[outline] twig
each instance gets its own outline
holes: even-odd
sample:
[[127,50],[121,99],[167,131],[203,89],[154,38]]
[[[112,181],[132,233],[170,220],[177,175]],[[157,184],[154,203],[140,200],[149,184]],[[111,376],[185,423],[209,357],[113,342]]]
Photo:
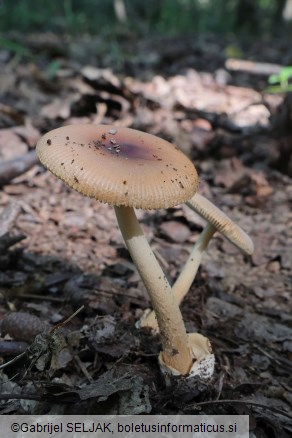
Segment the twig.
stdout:
[[278,365],[282,367],[282,368],[291,372],[292,368],[292,362],[286,359],[288,363],[285,362],[285,360],[276,358],[272,355],[263,349],[259,346],[255,344],[253,344],[254,347],[263,354],[267,357],[272,360]]
[[94,289],[93,292],[98,294],[101,295],[119,295],[130,298],[136,299],[140,298],[133,294],[129,294],[124,292],[115,291],[111,291],[103,289]]
[[1,394],[0,396],[0,400],[8,400],[12,399],[25,400],[23,399],[30,400],[35,400],[39,401],[42,400],[42,397],[36,394]]
[[45,301],[58,302],[63,303],[67,301],[65,298],[56,297],[52,297],[43,295],[33,294],[25,294],[27,293],[20,294],[16,292],[12,291],[10,291],[10,295],[18,295],[16,296],[20,299],[27,299],[27,298]]
[[15,357],[11,360],[5,363],[0,366],[0,370],[1,370],[11,365],[26,355],[27,350]]
[[77,354],[75,354],[74,356],[73,354],[73,359],[75,362],[77,366],[81,371],[88,381],[91,383],[94,381],[92,377],[89,373],[84,365]]
[[58,330],[63,327],[70,321],[79,313],[83,310],[85,306],[83,304],[79,309],[70,316],[64,321],[56,325],[50,329],[49,334],[53,334],[56,330]]
[[257,407],[265,409],[272,411],[276,413],[292,419],[292,415],[290,415],[282,410],[259,403],[251,401],[243,400],[230,400],[226,399],[228,400],[213,400],[196,403],[195,407],[196,406],[212,405],[219,404],[247,404],[251,406]]

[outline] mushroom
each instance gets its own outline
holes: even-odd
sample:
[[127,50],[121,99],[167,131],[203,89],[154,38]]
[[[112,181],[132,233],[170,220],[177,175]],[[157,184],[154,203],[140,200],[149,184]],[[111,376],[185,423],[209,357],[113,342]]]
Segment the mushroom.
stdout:
[[166,368],[181,375],[188,375],[195,359],[191,339],[186,332],[177,301],[166,278],[149,245],[137,220],[134,208],[155,209],[172,207],[191,198],[197,190],[198,180],[195,168],[189,159],[173,145],[155,136],[131,129],[104,125],[73,125],[56,129],[44,135],[39,141],[36,148],[39,159],[46,168],[72,188],[85,195],[114,206],[118,223],[127,247],[149,294],[156,315],[160,333],[162,346],[160,361]]
[[[254,252],[254,247],[253,242],[250,237],[221,210],[217,207],[205,197],[197,193],[191,199],[186,202],[188,206],[207,221],[206,225],[191,253],[182,272],[181,273],[173,286],[173,290],[180,304],[193,281],[202,258],[203,251],[205,250],[211,238],[217,230],[234,245],[245,254],[250,255]],[[193,277],[188,277],[188,270],[194,271]]]
[[[253,254],[254,246],[250,237],[223,212],[206,198],[197,193],[185,203],[208,222],[196,242],[180,274],[172,287],[172,291],[179,305],[187,293],[190,287],[193,282],[202,259],[203,253],[207,247],[210,240],[217,230],[221,233],[233,244],[243,252],[249,255]],[[139,323],[139,327],[148,327],[155,331],[158,329],[154,311],[146,311]]]

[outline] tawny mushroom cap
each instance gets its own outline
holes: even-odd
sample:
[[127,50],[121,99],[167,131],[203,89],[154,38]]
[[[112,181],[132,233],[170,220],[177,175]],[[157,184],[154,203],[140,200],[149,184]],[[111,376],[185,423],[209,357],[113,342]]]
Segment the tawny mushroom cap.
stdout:
[[150,134],[127,128],[118,128],[106,125],[70,125],[53,130],[43,136],[39,141],[36,148],[38,156],[43,165],[72,188],[89,197],[93,197],[102,202],[118,206],[128,206],[145,209],[154,209],[171,207],[190,199],[197,190],[198,180],[197,173],[193,164],[177,147],[166,141]]

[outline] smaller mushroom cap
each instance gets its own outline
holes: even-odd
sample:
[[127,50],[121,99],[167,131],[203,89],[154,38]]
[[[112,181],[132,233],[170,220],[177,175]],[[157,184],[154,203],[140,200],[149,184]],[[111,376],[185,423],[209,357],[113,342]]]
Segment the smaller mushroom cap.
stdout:
[[227,238],[230,242],[249,255],[253,254],[254,248],[253,242],[250,237],[223,212],[202,195],[196,193],[190,200],[186,202],[188,206],[210,223],[215,228]]
[[46,168],[72,188],[89,197],[93,197],[102,202],[118,206],[125,206],[148,209],[168,208],[184,202],[192,197],[197,190],[198,180],[196,169],[190,160],[174,145],[158,137],[136,130],[105,125],[70,125],[53,130],[43,136],[39,141],[36,148],[39,159]]

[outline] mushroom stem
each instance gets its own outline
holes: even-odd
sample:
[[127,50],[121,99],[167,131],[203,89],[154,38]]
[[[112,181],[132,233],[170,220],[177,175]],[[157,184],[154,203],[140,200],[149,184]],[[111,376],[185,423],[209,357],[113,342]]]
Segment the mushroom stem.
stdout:
[[172,290],[176,298],[178,303],[180,304],[190,288],[194,280],[198,270],[200,264],[202,259],[203,253],[207,247],[209,242],[216,231],[215,227],[208,222],[197,240],[182,270],[178,277],[173,285]]
[[[203,231],[199,236],[181,272],[172,287],[172,292],[176,299],[179,305],[189,290],[194,280],[201,262],[203,253],[216,230],[217,229],[208,222]],[[148,327],[157,332],[157,321],[155,317],[155,313],[152,309],[140,322],[140,327]]]
[[188,339],[180,310],[177,301],[165,276],[138,222],[134,209],[131,207],[120,206],[115,208],[116,215],[119,226],[129,252],[150,296],[151,302],[156,315],[161,337],[161,340],[163,349],[162,354],[163,360],[166,365],[176,370],[183,375],[187,375],[192,365],[192,359],[188,343]]

